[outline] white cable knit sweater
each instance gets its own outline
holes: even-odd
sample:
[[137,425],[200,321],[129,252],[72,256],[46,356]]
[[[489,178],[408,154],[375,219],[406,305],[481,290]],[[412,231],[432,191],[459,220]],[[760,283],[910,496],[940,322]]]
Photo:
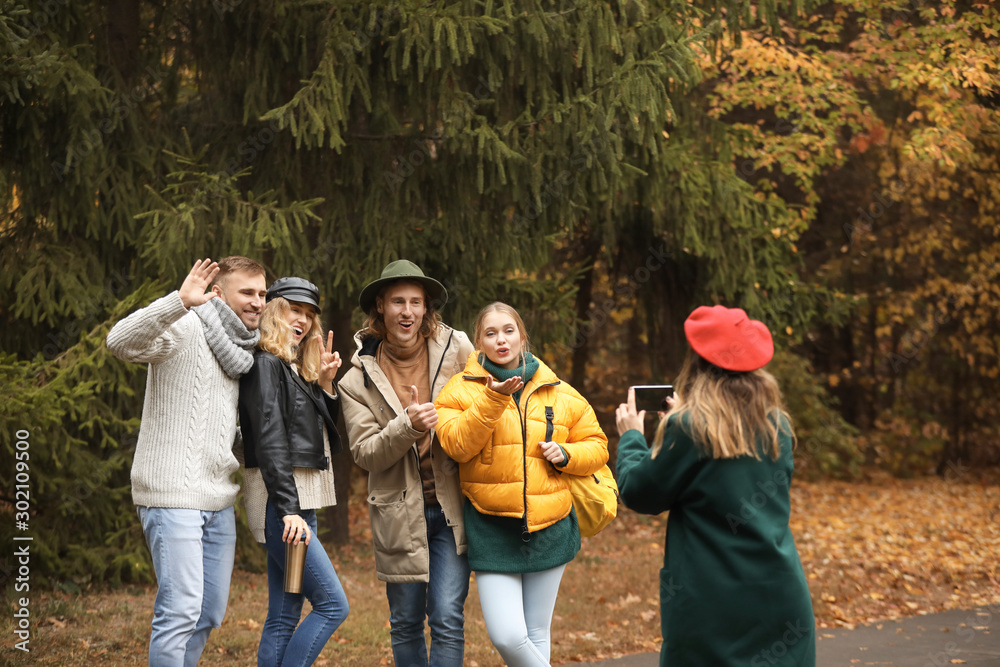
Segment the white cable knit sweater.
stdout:
[[234,504],[240,487],[231,479],[239,464],[233,452],[238,414],[239,381],[227,377],[207,343],[200,319],[185,307],[175,291],[120,320],[107,335],[107,346],[114,355],[126,361],[149,364],[141,424],[131,474],[133,501],[137,506],[179,508],[219,511]]

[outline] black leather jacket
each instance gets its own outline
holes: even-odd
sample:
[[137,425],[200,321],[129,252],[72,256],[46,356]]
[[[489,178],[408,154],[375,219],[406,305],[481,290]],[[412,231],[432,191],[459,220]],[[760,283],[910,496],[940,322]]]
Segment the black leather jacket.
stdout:
[[240,379],[239,411],[246,468],[259,467],[270,499],[274,504],[279,516],[299,513],[300,507],[292,467],[327,469],[331,462],[324,454],[323,431],[325,426],[329,438],[331,455],[338,453],[343,449],[335,423],[339,411],[339,398],[331,399],[317,384],[308,382],[293,371],[290,366],[270,353],[258,350],[254,356],[254,367]]

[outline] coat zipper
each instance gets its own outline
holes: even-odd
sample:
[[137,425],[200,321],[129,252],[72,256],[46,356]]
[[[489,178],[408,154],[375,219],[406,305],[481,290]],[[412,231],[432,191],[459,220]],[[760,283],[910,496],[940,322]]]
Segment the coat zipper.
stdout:
[[[423,491],[423,483],[420,466],[419,452],[415,441],[411,449],[415,459],[420,489],[420,496],[424,512],[425,532],[427,528],[426,519],[426,498]],[[431,398],[433,399],[433,388],[442,366],[444,358],[449,348],[455,331],[452,331],[440,358],[438,366],[430,385]],[[432,433],[429,451],[429,455],[432,461],[432,474],[433,472],[433,440],[434,436]],[[442,515],[444,512],[442,505]],[[403,409],[406,409],[404,405]]]
[[528,528],[527,515],[527,444],[526,421],[527,407],[530,397],[540,389],[544,387],[555,386],[561,383],[559,380],[552,382],[540,385],[535,388],[525,396],[523,415],[522,413],[521,406],[516,404],[522,432],[522,454],[523,476],[522,492],[524,511],[522,518],[522,532],[521,536],[522,542],[527,543],[530,541],[530,532]]

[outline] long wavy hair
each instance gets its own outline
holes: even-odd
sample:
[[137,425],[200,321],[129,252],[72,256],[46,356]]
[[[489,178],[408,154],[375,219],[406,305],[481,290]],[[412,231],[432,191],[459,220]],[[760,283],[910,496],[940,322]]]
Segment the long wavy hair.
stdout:
[[320,365],[320,342],[315,334],[322,334],[322,323],[314,308],[310,319],[311,325],[301,345],[295,344],[291,325],[287,321],[291,306],[290,302],[283,297],[276,297],[267,303],[262,313],[259,327],[261,335],[258,347],[272,354],[289,364],[296,364],[301,377],[309,382],[317,382]]
[[720,459],[750,456],[761,460],[761,448],[775,460],[780,456],[780,434],[790,435],[796,441],[790,418],[786,411],[778,383],[772,375],[763,369],[750,372],[730,372],[715,366],[690,349],[676,382],[677,403],[660,422],[655,434],[651,454],[654,459],[662,447],[665,429],[669,416],[687,417],[689,434],[712,458]]
[[369,311],[362,329],[362,338],[376,337],[381,340],[386,340],[386,331],[383,313],[378,312],[378,301],[384,298],[385,293],[389,288],[401,283],[406,283],[418,286],[424,291],[424,300],[426,309],[420,326],[419,333],[424,339],[428,339],[438,331],[442,321],[434,305],[427,297],[426,291],[420,282],[403,279],[386,284],[382,289]]

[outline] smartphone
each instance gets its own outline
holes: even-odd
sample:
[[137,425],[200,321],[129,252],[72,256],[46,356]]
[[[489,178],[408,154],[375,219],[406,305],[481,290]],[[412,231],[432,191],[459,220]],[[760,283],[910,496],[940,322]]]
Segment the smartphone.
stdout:
[[673,385],[637,385],[632,387],[635,393],[636,410],[641,411],[645,410],[649,414],[668,410],[669,406],[666,401],[667,397],[672,396],[674,392]]

